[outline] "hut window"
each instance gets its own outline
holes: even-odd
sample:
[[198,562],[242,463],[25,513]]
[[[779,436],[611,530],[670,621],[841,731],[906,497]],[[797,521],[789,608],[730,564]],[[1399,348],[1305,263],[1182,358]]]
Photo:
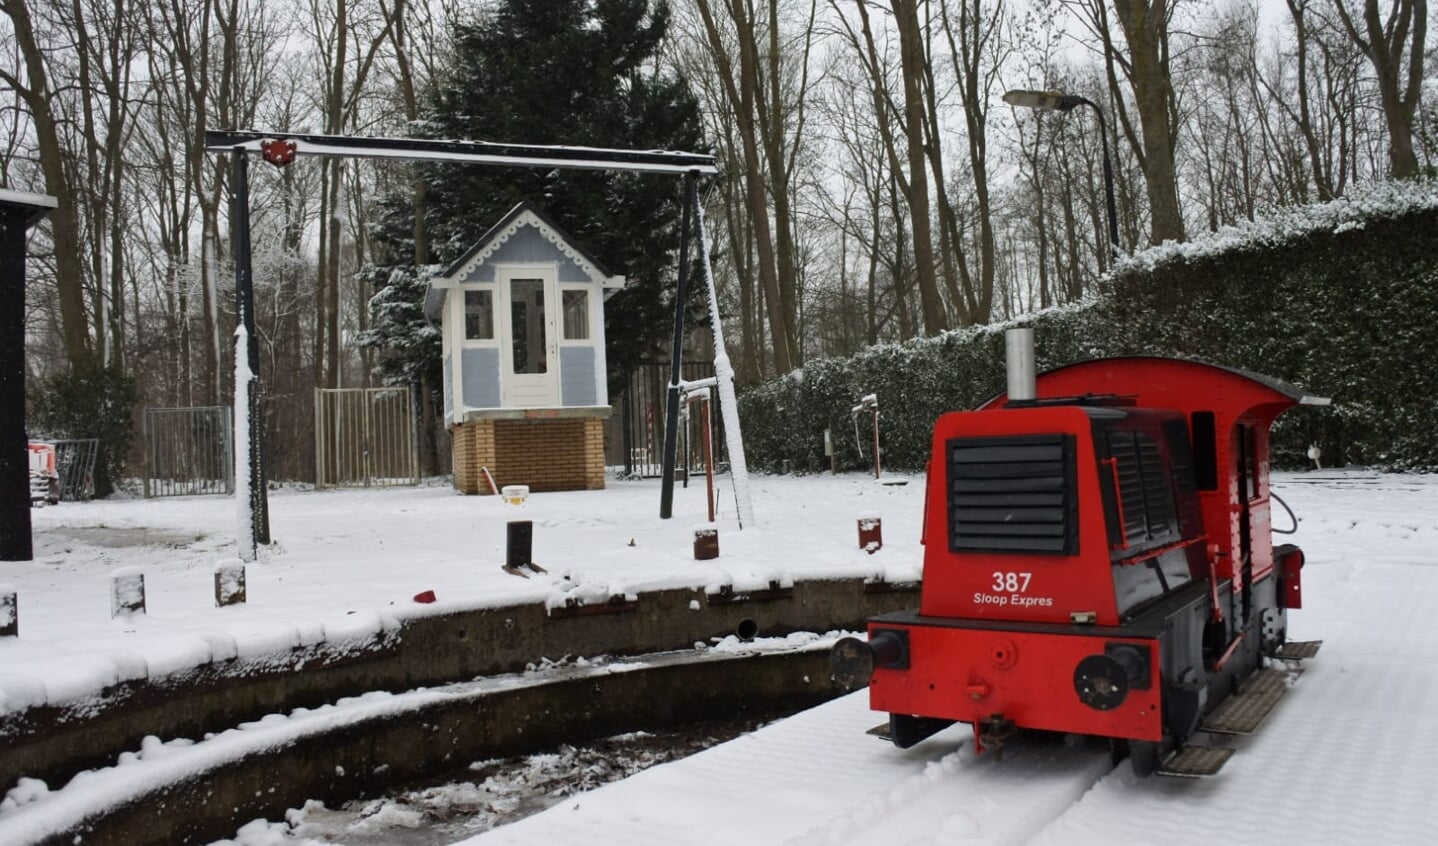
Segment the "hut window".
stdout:
[[471,290],[465,292],[465,340],[494,340],[493,298],[490,290]]
[[567,340],[589,340],[589,323],[588,292],[584,290],[564,290],[562,294],[563,316],[563,338]]

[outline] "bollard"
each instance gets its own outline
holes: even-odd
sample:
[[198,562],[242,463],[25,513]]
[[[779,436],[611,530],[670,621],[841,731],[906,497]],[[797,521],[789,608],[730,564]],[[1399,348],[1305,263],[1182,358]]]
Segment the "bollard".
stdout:
[[717,558],[719,554],[718,528],[706,527],[697,529],[694,533],[694,560],[707,560]]
[[530,566],[532,562],[532,550],[533,528],[532,521],[508,521],[507,526],[506,559],[506,568],[511,569]]
[[857,520],[859,541],[859,547],[870,554],[876,553],[882,546],[881,518],[875,517],[862,517]]
[[533,526],[532,521],[511,521],[507,522],[506,563],[502,568],[505,573],[529,578],[523,569],[538,573],[547,573],[546,569],[532,561]]
[[0,637],[18,637],[18,596],[15,587],[9,584],[0,584]]
[[246,570],[242,562],[220,564],[216,567],[214,573],[214,592],[216,607],[222,607],[245,603],[247,598],[246,585]]
[[137,567],[123,567],[112,571],[111,582],[112,618],[137,614],[145,614],[146,604],[143,572]]

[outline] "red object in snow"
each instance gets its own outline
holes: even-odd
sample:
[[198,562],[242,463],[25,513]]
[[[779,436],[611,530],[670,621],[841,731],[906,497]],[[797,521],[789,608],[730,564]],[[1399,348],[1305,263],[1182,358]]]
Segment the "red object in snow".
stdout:
[[843,638],[832,652],[834,676],[845,684],[867,683],[872,709],[889,713],[891,737],[902,749],[955,721],[972,724],[977,746],[997,746],[1016,728],[1102,736],[1124,741],[1140,774],[1148,774],[1199,732],[1216,710],[1271,658],[1310,656],[1318,644],[1286,644],[1286,613],[1301,606],[1301,553],[1295,546],[1274,547],[1269,512],[1269,427],[1282,412],[1298,404],[1328,404],[1274,378],[1193,361],[1134,357],[1081,362],[1037,376],[1035,398],[1010,401],[1002,394],[973,411],[944,414],[935,423],[928,472],[921,607],[870,619],[867,641]]
[[436,602],[437,596],[433,590],[427,590],[417,594],[413,598],[415,602],[426,604]]

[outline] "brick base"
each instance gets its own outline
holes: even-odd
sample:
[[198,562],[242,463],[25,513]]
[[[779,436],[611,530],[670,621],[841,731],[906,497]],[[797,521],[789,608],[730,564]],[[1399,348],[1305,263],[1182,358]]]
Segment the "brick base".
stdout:
[[603,419],[596,417],[534,420],[473,420],[452,428],[454,488],[466,494],[491,494],[480,468],[488,467],[497,485],[524,484],[533,492],[604,489]]

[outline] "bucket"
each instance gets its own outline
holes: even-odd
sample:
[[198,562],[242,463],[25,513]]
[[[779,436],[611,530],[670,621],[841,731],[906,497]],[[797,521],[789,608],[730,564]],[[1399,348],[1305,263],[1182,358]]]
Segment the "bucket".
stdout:
[[501,488],[501,496],[504,501],[509,504],[516,505],[522,504],[526,500],[529,493],[529,487],[526,485],[506,485]]

